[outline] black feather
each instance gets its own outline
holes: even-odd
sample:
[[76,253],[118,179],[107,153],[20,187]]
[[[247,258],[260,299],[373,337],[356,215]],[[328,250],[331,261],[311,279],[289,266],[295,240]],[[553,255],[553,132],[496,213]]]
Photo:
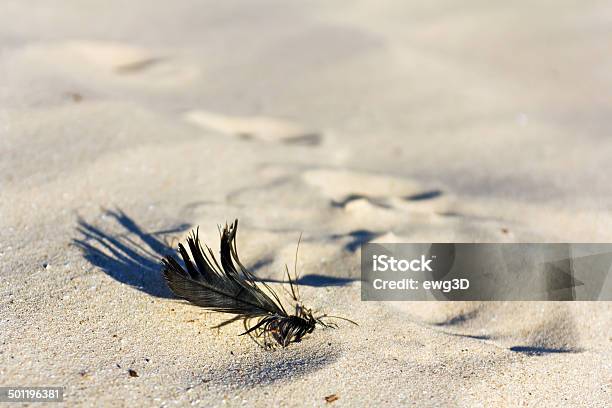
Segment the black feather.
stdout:
[[[233,224],[225,226],[221,232],[220,264],[208,245],[205,252],[200,243],[197,229],[187,240],[189,251],[181,244],[177,245],[184,264],[184,269],[173,256],[168,256],[162,260],[164,278],[174,294],[194,304],[214,311],[234,314],[234,317],[216,327],[219,327],[242,319],[246,330],[243,334],[248,334],[261,345],[267,348],[277,345],[286,347],[291,343],[297,343],[306,335],[312,333],[317,325],[334,328],[335,323],[327,323],[322,319],[335,318],[345,320],[357,324],[348,319],[326,315],[314,316],[311,310],[302,305],[297,288],[287,269],[287,275],[295,308],[295,313],[289,316],[277,295],[266,283],[260,282],[265,291],[257,284],[254,276],[239,260],[236,244],[237,220]],[[250,319],[255,319],[255,324],[249,328]],[[263,339],[262,345],[257,339]]]
[[235,240],[238,220],[232,224],[225,226],[221,233],[220,266],[210,247],[206,247],[208,254],[204,251],[200,243],[197,230],[187,239],[191,257],[183,245],[179,243],[179,251],[185,266],[185,270],[174,257],[168,256],[162,260],[164,277],[170,288],[177,296],[197,305],[214,311],[235,314],[243,318],[252,318],[272,315],[288,316],[276,294],[264,283],[261,284],[267,289],[268,293],[260,288],[255,281],[255,277],[242,265],[237,254]]

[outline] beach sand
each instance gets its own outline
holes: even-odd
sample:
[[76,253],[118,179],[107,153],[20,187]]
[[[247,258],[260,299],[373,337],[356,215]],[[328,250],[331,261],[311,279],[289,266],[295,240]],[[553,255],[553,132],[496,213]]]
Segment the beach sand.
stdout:
[[[359,280],[359,246],[367,242],[611,242],[612,102],[609,90],[612,85],[612,7],[606,2],[435,3],[323,2],[130,2],[3,3],[0,21],[0,386],[64,386],[66,406],[496,406],[608,406],[612,401],[612,305],[608,302],[361,302]],[[161,279],[159,261],[196,225],[204,242],[218,247],[217,225],[240,218],[238,242],[241,257],[262,279],[281,280],[285,263],[292,266],[298,237],[303,234],[297,266],[303,278],[302,297],[311,308],[357,320],[359,327],[341,321],[337,330],[317,330],[298,344],[272,352],[263,350],[241,333],[240,323],[212,330],[224,318],[173,298]]]

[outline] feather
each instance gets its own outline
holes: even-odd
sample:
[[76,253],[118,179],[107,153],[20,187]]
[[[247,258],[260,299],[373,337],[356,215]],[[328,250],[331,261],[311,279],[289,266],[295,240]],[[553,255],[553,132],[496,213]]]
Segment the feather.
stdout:
[[184,269],[173,256],[167,256],[162,261],[164,277],[169,287],[175,295],[203,308],[224,313],[231,313],[237,315],[232,321],[241,318],[249,318],[269,316],[288,316],[277,295],[266,284],[262,282],[265,291],[256,283],[255,277],[239,260],[236,247],[236,235],[238,219],[233,224],[225,226],[221,232],[220,265],[209,246],[204,250],[200,243],[197,229],[188,237],[187,242],[191,256],[183,245],[179,243],[179,252],[185,265]]

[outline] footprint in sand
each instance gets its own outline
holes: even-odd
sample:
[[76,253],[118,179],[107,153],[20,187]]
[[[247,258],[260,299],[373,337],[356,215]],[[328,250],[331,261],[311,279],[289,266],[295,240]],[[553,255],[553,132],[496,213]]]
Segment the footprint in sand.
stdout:
[[321,135],[298,124],[290,121],[261,116],[229,116],[202,110],[195,110],[187,112],[184,116],[185,120],[199,127],[203,128],[224,134],[231,135],[247,139],[256,139],[271,142],[279,142],[287,144],[295,144],[313,146],[318,145],[321,141]]
[[306,183],[319,188],[324,195],[328,197],[336,203],[346,203],[359,197],[375,199],[380,199],[392,197],[399,197],[413,195],[422,191],[422,187],[417,183],[407,179],[395,177],[387,175],[346,170],[318,169],[303,172],[303,178]]
[[429,325],[450,335],[488,341],[502,348],[529,355],[539,355],[553,353],[576,353],[582,351],[581,340],[576,327],[577,323],[574,319],[570,309],[558,303],[533,302],[440,302],[436,303],[406,302],[399,302],[390,305],[391,308],[403,311],[412,319]]
[[391,175],[345,170],[317,169],[304,172],[302,176],[306,184],[319,189],[323,196],[328,198],[332,207],[341,208],[348,212],[361,213],[377,213],[381,215],[394,210],[431,213],[437,213],[448,209],[448,201],[441,191],[436,189],[426,189],[418,182],[405,178],[395,177]]
[[129,85],[160,88],[186,84],[198,77],[200,71],[196,66],[183,61],[161,56],[143,48],[115,42],[89,41],[70,41],[56,44],[36,44],[25,49],[16,58],[22,57],[26,59],[32,64],[40,64],[50,67],[71,77],[76,77],[88,82],[94,81],[98,84]]
[[464,204],[455,197],[435,188],[428,188],[413,180],[392,175],[345,170],[323,169],[316,169],[303,172],[302,179],[306,184],[318,190],[328,201],[330,207],[343,212],[334,214],[337,219],[335,223],[354,230],[377,231],[376,242],[471,242],[475,241],[490,242],[501,242],[515,239],[514,235],[509,233],[502,220],[483,217],[468,213],[462,213]]

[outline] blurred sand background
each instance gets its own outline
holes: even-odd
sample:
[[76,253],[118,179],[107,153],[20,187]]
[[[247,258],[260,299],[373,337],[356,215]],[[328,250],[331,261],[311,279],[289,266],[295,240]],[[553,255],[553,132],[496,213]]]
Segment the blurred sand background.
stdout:
[[[612,306],[608,303],[361,303],[359,285],[359,245],[370,240],[441,242],[612,242],[612,139],[612,4],[603,1],[431,2],[121,2],[1,2],[0,11],[0,385],[65,385],[65,405],[325,406],[324,397],[335,394],[334,406],[607,406],[612,400]],[[266,353],[240,334],[241,325],[211,330],[223,318],[172,299],[160,280],[158,259],[196,224],[209,245],[217,247],[217,224],[240,218],[239,246],[242,258],[263,278],[280,279],[285,262],[291,265],[299,232],[304,232],[299,261],[305,302],[318,309],[358,320],[360,327],[341,324],[339,330],[318,330],[301,344]]]

